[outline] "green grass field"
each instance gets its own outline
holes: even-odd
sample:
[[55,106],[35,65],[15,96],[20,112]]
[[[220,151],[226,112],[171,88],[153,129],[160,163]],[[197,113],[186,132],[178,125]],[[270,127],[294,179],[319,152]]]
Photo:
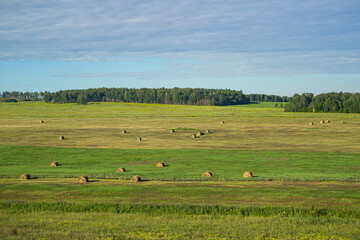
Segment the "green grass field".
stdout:
[[[263,103],[227,107],[113,103],[91,103],[87,105],[22,102],[18,103],[0,103],[0,239],[253,239],[360,239],[360,114],[288,113],[274,107],[275,103]],[[210,128],[212,132],[191,140],[190,135]],[[90,183],[78,184],[77,177],[81,175],[89,175]],[[140,175],[145,181],[136,184],[128,180],[134,175]],[[33,179],[20,182],[19,175],[29,173]],[[244,171],[251,171],[255,177],[251,179],[241,177]],[[211,171],[214,177],[208,178],[200,177],[204,171]],[[156,162],[165,162],[166,168],[155,168]],[[51,161],[59,161],[60,167],[49,167]],[[118,167],[125,167],[127,171],[123,173],[116,173]],[[320,120],[330,120],[331,124],[319,124]],[[120,207],[126,211],[111,211]],[[138,142],[136,137],[142,137],[144,141]],[[58,140],[60,135],[65,136],[65,140]],[[123,129],[127,130],[126,134],[120,133]]]
[[[77,177],[84,174],[92,178],[106,178],[129,179],[134,175],[139,175],[148,180],[204,180],[201,174],[206,171],[212,171],[213,177],[209,180],[244,180],[241,173],[251,170],[255,177],[253,181],[269,180],[314,181],[334,180],[339,181],[360,181],[360,153],[311,152],[269,151],[205,149],[187,149],[183,150],[163,149],[113,149],[41,147],[8,145],[0,145],[1,154],[0,159],[0,178],[17,178],[24,172],[31,173],[32,177],[49,178]],[[52,161],[59,161],[60,167],[49,167]],[[163,168],[155,167],[156,162],[163,162],[167,165]],[[121,174],[115,171],[120,167],[124,167],[127,171]]]
[[167,214],[157,215],[140,213],[136,214],[120,214],[87,212],[81,213],[66,213],[52,212],[51,214],[44,212],[21,213],[21,217],[14,218],[14,213],[1,211],[0,223],[6,225],[6,229],[0,232],[0,238],[7,239],[54,239],[157,239],[223,239],[285,239],[289,240],[296,239],[331,239],[335,240],[358,239],[359,219],[351,219],[320,217],[310,217],[304,218],[279,216],[263,217],[245,217],[233,215],[217,215],[213,216],[205,215],[183,215]]

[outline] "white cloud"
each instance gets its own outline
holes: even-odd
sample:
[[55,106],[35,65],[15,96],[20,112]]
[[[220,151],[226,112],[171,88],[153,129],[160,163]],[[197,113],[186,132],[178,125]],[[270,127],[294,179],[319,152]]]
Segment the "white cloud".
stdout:
[[45,1],[0,1],[0,60],[53,59],[101,59],[108,56],[116,56],[128,52],[151,52],[157,54],[168,52],[207,51],[225,52],[310,51],[330,50],[339,51],[359,49],[359,15],[360,5],[358,1],[340,2],[336,0],[288,1],[231,1],[215,0],[199,1],[185,0],[181,1],[159,0],[142,1],[126,0],[120,1],[110,0],[98,1],[69,0]]

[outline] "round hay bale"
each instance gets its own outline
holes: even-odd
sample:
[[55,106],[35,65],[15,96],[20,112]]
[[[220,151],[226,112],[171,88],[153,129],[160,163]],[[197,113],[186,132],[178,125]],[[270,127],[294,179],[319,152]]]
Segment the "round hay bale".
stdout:
[[344,124],[344,121],[342,120],[341,119],[340,124]]
[[118,168],[116,172],[126,172],[126,169],[122,167]]
[[315,124],[312,122],[309,123],[310,127],[311,126]]
[[226,122],[222,121],[219,123],[223,124]]
[[160,163],[156,163],[156,167],[165,167],[165,164],[162,162],[158,162]]
[[42,120],[39,121],[40,123],[44,123],[44,121]]
[[142,139],[143,138],[139,137],[138,136],[137,141],[142,141]]
[[81,176],[78,178],[78,183],[84,183],[88,182],[88,177],[85,175]]
[[128,132],[126,130],[122,130],[122,133],[125,134]]
[[51,166],[59,166],[58,162],[57,161],[53,161],[50,165]]
[[175,131],[176,130],[172,129],[171,128],[170,133],[174,133]]
[[204,131],[206,132],[204,133],[210,133],[212,132],[208,129]]
[[197,135],[193,134],[192,133],[191,138],[196,138],[196,136]]
[[324,124],[325,122],[326,121],[322,120],[321,119],[320,124]]
[[205,134],[201,132],[197,132],[196,136],[199,137]]
[[134,182],[138,182],[142,181],[140,176],[133,176],[130,181]]
[[30,175],[31,174],[26,173],[24,175],[23,173],[20,177],[20,180],[27,180],[31,178]]
[[325,120],[325,123],[330,123],[330,120]]
[[212,173],[208,171],[205,172],[200,176],[205,177],[212,177]]
[[243,177],[248,178],[252,178],[253,176],[253,174],[249,171],[247,171],[243,173]]
[[59,139],[60,140],[64,140],[65,139],[64,136],[60,136]]

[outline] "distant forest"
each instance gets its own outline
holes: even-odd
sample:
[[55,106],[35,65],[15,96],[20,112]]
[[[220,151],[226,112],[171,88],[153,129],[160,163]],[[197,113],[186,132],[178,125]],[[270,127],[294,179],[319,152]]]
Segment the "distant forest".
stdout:
[[285,111],[290,112],[325,112],[348,113],[360,113],[360,93],[337,93],[334,92],[321,94],[315,96],[311,93],[305,93],[301,95],[296,94],[291,98],[289,102],[285,107]]
[[251,102],[288,102],[290,98],[291,97],[283,96],[272,95],[260,94],[250,94],[246,96],[248,96]]
[[226,105],[247,104],[251,102],[289,102],[289,97],[283,96],[260,94],[253,94],[245,95],[242,91],[214,89],[202,89],[198,88],[194,89],[190,88],[180,88],[164,89],[166,88],[152,89],[143,88],[139,89],[119,88],[94,88],[96,89],[78,90],[67,90],[55,92],[27,92],[15,91],[11,92],[7,91],[2,92],[0,96],[0,101],[14,102],[19,101],[36,101],[43,100],[48,103],[76,103],[85,104],[88,102],[97,102],[101,101],[108,102],[123,102],[146,103],[180,104],[195,105]]
[[174,88],[170,89],[160,88],[159,89],[151,88],[132,89],[126,88],[91,88],[93,89],[81,90],[68,90],[51,93],[46,92],[44,96],[45,102],[63,103],[76,102],[80,103],[91,102],[120,102],[143,103],[177,104],[194,105],[227,105],[248,104],[250,100],[242,91],[210,89],[190,88]]
[[0,98],[4,99],[11,99],[26,100],[30,101],[35,100],[42,100],[44,96],[45,92],[28,92],[14,91],[10,92],[8,91],[4,91],[0,94]]
[[287,102],[290,98],[273,95],[259,94],[252,94],[246,95],[242,93],[242,91],[214,89],[207,89],[177,88],[167,89],[163,88],[157,89],[148,89],[144,88],[140,89],[116,88],[95,88],[97,89],[77,90],[68,90],[51,93],[52,92],[28,92],[12,91],[14,92],[5,91],[1,93],[2,100],[7,101],[11,100],[14,101],[18,100],[22,101],[41,100],[50,103],[80,103],[106,101],[115,102],[153,103],[176,104],[201,105],[224,105],[247,104],[251,102]]

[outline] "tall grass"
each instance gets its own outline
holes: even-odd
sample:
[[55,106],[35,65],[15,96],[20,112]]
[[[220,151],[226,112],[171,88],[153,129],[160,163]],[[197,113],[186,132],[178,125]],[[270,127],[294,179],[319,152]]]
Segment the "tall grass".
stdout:
[[68,212],[106,212],[120,214],[126,214],[143,213],[159,215],[166,214],[193,215],[226,215],[249,216],[258,216],[269,217],[273,216],[296,217],[327,217],[331,218],[335,217],[360,219],[360,211],[352,209],[335,209],[317,208],[313,207],[309,208],[279,207],[245,207],[231,206],[209,205],[169,205],[163,204],[159,205],[151,204],[127,204],[105,203],[80,203],[56,202],[52,203],[36,202],[29,202],[10,201],[6,202],[0,202],[0,210],[9,210],[15,212],[34,212],[45,211]]
[[273,240],[277,239],[288,240],[343,240],[358,239],[359,233],[359,219],[352,218],[322,217],[288,217],[280,216],[260,217],[229,215],[195,215],[161,214],[161,215],[142,213],[119,214],[107,212],[67,212],[67,213],[52,211],[26,212],[19,213],[8,210],[0,210],[0,239],[7,239],[79,239],[142,239],[160,240],[207,239],[218,240],[235,239]]

